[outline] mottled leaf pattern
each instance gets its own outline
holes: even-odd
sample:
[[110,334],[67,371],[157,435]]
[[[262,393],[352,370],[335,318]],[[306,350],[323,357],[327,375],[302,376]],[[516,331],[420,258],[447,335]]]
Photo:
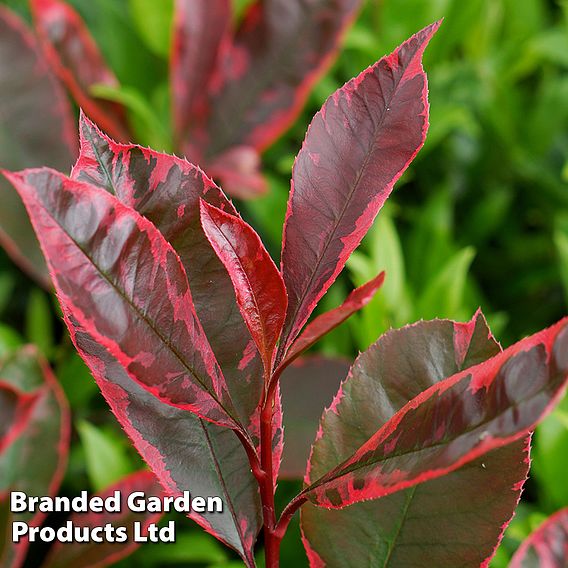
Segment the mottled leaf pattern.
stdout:
[[[72,164],[76,146],[72,113],[64,93],[49,71],[48,66],[33,37],[23,22],[7,8],[0,6],[0,167],[16,170],[28,167],[48,165],[63,171],[68,170]],[[18,265],[46,287],[50,286],[48,271],[36,238],[23,205],[17,193],[3,177],[0,181],[0,243]]]
[[522,543],[512,559],[509,568],[565,568],[568,562],[568,507],[559,511],[550,517]]
[[116,144],[104,135],[83,115],[80,123],[81,153],[72,173],[72,178],[104,188],[151,221],[177,252],[187,273],[195,309],[227,382],[233,401],[242,421],[254,434],[260,427],[252,423],[262,393],[262,365],[258,352],[238,310],[232,284],[226,270],[212,248],[201,227],[199,212],[199,200],[203,199],[214,206],[235,215],[235,209],[218,187],[197,168],[184,160],[131,145]]
[[188,489],[195,495],[220,495],[225,505],[223,513],[203,514],[193,513],[189,516],[216,537],[236,550],[250,567],[254,565],[252,550],[262,523],[260,500],[256,481],[252,475],[245,451],[233,431],[209,423],[190,413],[164,404],[130,379],[120,364],[71,319],[67,318],[72,331],[74,342],[91,370],[109,406],[143,458],[151,468],[168,494],[177,495]]
[[128,140],[129,136],[125,122],[124,109],[117,103],[94,99],[89,91],[93,85],[119,86],[116,78],[105,62],[95,42],[78,13],[67,3],[61,0],[30,0],[36,29],[53,70],[68,89],[79,106],[107,131],[119,139]]
[[240,311],[262,357],[266,374],[268,377],[272,369],[273,358],[286,313],[287,298],[283,280],[279,272],[256,232],[247,224],[238,217],[224,212],[202,201],[201,206],[201,222],[205,233],[218,256],[226,268],[233,283]]
[[37,397],[25,428],[0,455],[0,541],[6,541],[6,546],[0,546],[0,565],[4,568],[16,568],[22,565],[28,546],[27,540],[17,544],[11,543],[12,521],[23,521],[32,526],[40,526],[46,515],[42,513],[20,513],[8,514],[8,491],[23,491],[30,495],[46,495],[53,496],[57,493],[66,467],[70,432],[70,419],[67,403],[56,379],[45,362],[41,361],[34,347],[25,347],[3,361],[0,367],[0,380],[23,393]]
[[196,413],[205,418],[222,425],[238,429],[239,425],[224,378],[194,310],[186,274],[176,252],[151,223],[104,190],[91,185],[71,180],[51,170],[27,170],[19,174],[7,174],[21,195],[47,258],[60,301],[79,323],[119,361],[133,378],[164,402]]
[[351,292],[343,304],[336,308],[317,317],[311,322],[306,327],[297,339],[293,342],[282,363],[286,364],[293,360],[324,336],[370,302],[379,288],[382,286],[386,274],[382,271],[377,277]]
[[141,545],[132,538],[134,531],[133,526],[135,522],[141,523],[142,527],[140,533],[147,536],[147,527],[152,523],[158,523],[163,513],[132,513],[127,505],[127,497],[134,492],[143,492],[146,497],[162,497],[162,491],[154,475],[146,471],[141,471],[126,477],[99,495],[104,499],[119,491],[121,499],[121,513],[74,513],[69,518],[75,527],[105,527],[108,523],[115,527],[126,527],[129,538],[126,543],[99,543],[95,542],[81,543],[64,543],[56,542],[50,550],[48,558],[42,566],[46,568],[86,568],[111,566],[137,549]]
[[547,329],[523,340],[485,362],[465,369],[427,388],[400,409],[348,458],[330,472],[317,479],[308,474],[313,483],[306,488],[300,497],[321,506],[339,508],[361,501],[382,497],[450,473],[493,450],[513,442],[526,434],[545,416],[562,394],[568,378],[568,318]]
[[[267,558],[273,553],[283,525],[272,526],[272,498],[259,499],[275,486],[283,457],[285,475],[297,476],[307,458],[307,446],[283,454],[283,403],[290,411],[289,441],[295,444],[294,427],[303,422],[312,428],[346,370],[342,362],[308,360],[294,364],[283,375],[284,391],[277,382],[281,372],[301,353],[367,303],[382,284],[384,273],[351,293],[343,305],[305,324],[424,142],[428,124],[427,82],[420,60],[439,24],[428,26],[331,96],[312,122],[295,165],[284,230],[280,273],[254,230],[240,218],[221,190],[198,168],[183,159],[112,141],[81,113],[81,152],[70,178],[47,168],[4,174],[21,195],[44,251],[72,339],[116,416],[168,494],[221,495],[224,512],[189,516],[237,552],[249,568],[255,567],[254,550],[264,511]],[[303,539],[311,566],[420,565],[424,558],[440,568],[455,568],[456,562],[487,567],[518,502],[529,466],[530,432],[561,396],[568,379],[568,318],[502,352],[479,312],[470,323],[426,322],[388,333],[358,359],[323,417],[307,466],[304,489],[282,516],[302,505]],[[232,28],[229,0],[176,0],[171,65],[176,146],[204,165],[236,195],[246,197],[264,190],[258,155],[296,116],[316,75],[330,62],[341,33],[357,9],[360,0],[266,0],[253,3],[235,32]],[[39,495],[56,491],[69,442],[66,406],[49,372],[29,349],[15,365],[8,361],[0,377],[0,531],[6,534],[13,516],[6,510],[6,497],[14,486]],[[33,13],[49,62],[79,104],[117,139],[129,136],[122,106],[93,99],[89,91],[94,84],[118,85],[77,13],[61,0],[32,0]],[[25,64],[20,78],[52,81],[38,52],[18,20],[0,8],[0,65],[8,65],[13,51]],[[561,513],[533,535],[516,556],[520,567],[530,557],[551,568],[566,558],[566,525]],[[131,551],[131,546],[56,546],[48,562],[50,567],[107,565]],[[24,460],[47,462],[47,474],[38,481],[16,476]],[[27,547],[0,546],[1,565],[20,567]],[[124,481],[124,488],[154,485],[153,473],[144,472]],[[259,442],[261,410],[264,421],[273,414],[272,431],[266,422]],[[101,524],[101,516],[90,515],[76,522]],[[48,441],[58,443],[58,451],[47,454]],[[66,117],[68,108],[59,106],[56,115]],[[21,369],[42,380],[22,378]],[[133,523],[128,514],[116,522]],[[25,520],[39,524],[41,514]]]
[[[219,189],[197,168],[185,161],[137,147],[117,144],[102,135],[88,119],[81,117],[81,154],[72,174],[74,178],[102,187],[151,220],[176,250],[187,272],[195,308],[225,376],[235,403],[254,438],[260,434],[257,407],[262,390],[262,368],[258,352],[238,311],[231,281],[202,231],[199,216],[199,198],[232,214],[236,212]],[[253,562],[252,549],[261,526],[260,503],[256,481],[252,475],[245,452],[234,434],[172,407],[166,407],[130,380],[114,359],[83,332],[76,334],[76,342],[85,355],[101,389],[118,419],[134,442],[138,450],[170,493],[201,487],[204,493],[221,495],[227,507],[223,514],[193,515],[194,519],[218,538],[236,550],[251,566]],[[281,414],[276,412],[274,424],[274,467],[277,472],[282,448]]]
[[427,44],[439,26],[439,22],[424,29],[333,94],[313,119],[293,169],[292,185],[283,236],[282,270],[288,293],[289,304],[280,353],[284,354],[303,326],[319,300],[336,278],[351,253],[358,245],[392,190],[395,183],[410,163],[424,142],[428,124],[427,80],[421,64],[422,55]]
[[[341,510],[327,510],[307,504],[301,509],[303,536],[312,565],[345,566],[379,565],[384,566],[419,565],[426,556],[432,566],[453,568],[459,561],[460,565],[478,566],[490,557],[517,504],[529,465],[529,438],[483,456],[450,474],[379,499],[353,505]],[[479,312],[468,324],[460,324],[444,320],[418,323],[386,334],[357,359],[347,380],[342,386],[331,409],[323,416],[320,435],[312,450],[308,480],[321,476],[347,458],[410,400],[432,385],[461,370],[496,355],[501,350],[490,333],[482,316]]]
[[360,0],[316,0],[309,2],[301,0],[265,0],[252,5],[228,49],[223,50],[222,58],[210,88],[210,116],[206,130],[210,142],[207,149],[208,156],[217,156],[238,145],[245,145],[264,150],[280,133],[287,128],[300,111],[313,84],[332,62],[343,31],[353,19],[360,4]]

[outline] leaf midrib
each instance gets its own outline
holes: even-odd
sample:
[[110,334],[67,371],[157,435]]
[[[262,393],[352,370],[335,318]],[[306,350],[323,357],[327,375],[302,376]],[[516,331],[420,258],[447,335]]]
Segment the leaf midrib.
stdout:
[[389,564],[392,554],[395,549],[397,541],[401,533],[405,523],[415,494],[418,487],[418,485],[409,488],[406,501],[403,507],[402,514],[395,534],[391,541],[389,541],[387,547],[388,547],[386,556],[385,556],[382,568],[387,568]]
[[[92,148],[96,158],[97,162],[101,167],[108,181],[109,186],[112,190],[113,194],[118,198],[117,191],[111,176],[110,172],[107,167],[99,152],[91,132],[91,127],[87,124],[87,136]],[[108,146],[108,141],[105,141],[107,144]],[[110,150],[110,144],[109,147]]]
[[[259,307],[254,289],[251,283],[247,272],[244,268],[238,254],[233,245],[216,222],[211,215],[208,215],[220,234],[228,245],[233,253],[240,267],[248,288],[250,292],[250,296],[254,304],[255,310],[258,316],[259,324],[261,328],[263,343],[262,349],[264,359],[266,354],[266,342],[267,334],[260,308]],[[262,346],[256,346],[260,348]]]
[[[538,395],[542,393],[542,389],[536,393],[509,406],[503,411],[491,417],[490,420],[485,421],[464,430],[458,435],[448,440],[444,440],[416,449],[411,449],[404,451],[396,452],[387,456],[383,459],[370,460],[363,462],[357,462],[343,470],[335,476],[328,479],[321,478],[312,485],[305,489],[303,493],[308,494],[314,490],[327,484],[335,481],[365,467],[369,467],[396,458],[433,449],[449,444],[479,428],[496,420],[506,412],[517,408]],[[352,458],[354,453],[347,461]],[[519,436],[521,438],[522,432]]]
[[174,346],[167,340],[162,335],[152,321],[148,319],[145,315],[130,299],[122,289],[118,286],[112,280],[94,261],[83,247],[69,234],[65,228],[51,213],[42,203],[38,201],[43,209],[62,231],[84,256],[95,269],[98,273],[136,314],[139,318],[146,323],[149,328],[177,359],[186,370],[198,381],[201,386],[226,414],[229,417],[234,421],[236,425],[240,425],[239,420],[234,417],[232,413],[228,411],[222,403],[204,382],[201,376],[193,369],[188,365],[182,356]]
[[[377,144],[377,138],[378,132],[382,127],[387,115],[386,109],[389,107],[398,90],[400,83],[405,75],[408,68],[408,66],[398,80],[388,101],[385,101],[383,114],[378,124],[374,129],[373,141],[369,150],[359,171],[338,218],[335,222],[331,233],[315,265],[311,275],[305,287],[300,300],[297,304],[290,322],[290,329],[286,338],[286,344],[291,343],[295,338],[289,339],[297,317],[300,310],[304,305],[306,297],[326,253],[334,238],[338,228],[341,223],[354,195],[357,190],[366,169]],[[321,109],[317,114],[321,116]],[[413,60],[416,54],[415,52]]]
[[233,501],[224,478],[219,461],[208,431],[207,426],[201,418],[198,418],[200,425],[203,430],[208,448],[210,452],[212,461],[223,492],[226,497],[226,501],[228,505],[229,511],[241,543],[244,556],[248,558],[250,551],[245,550],[245,540],[241,526],[236,512],[234,506]]

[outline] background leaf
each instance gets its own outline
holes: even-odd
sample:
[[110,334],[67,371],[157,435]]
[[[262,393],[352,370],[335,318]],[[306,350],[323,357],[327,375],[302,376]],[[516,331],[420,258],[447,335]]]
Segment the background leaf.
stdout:
[[[26,428],[11,445],[0,454],[0,508],[5,509],[9,491],[23,491],[29,495],[40,495],[53,496],[57,494],[66,467],[70,432],[70,418],[66,401],[55,377],[33,347],[27,346],[1,360],[0,379],[25,393],[33,393],[39,395]],[[4,541],[10,544],[1,549],[1,564],[7,568],[14,568],[22,565],[29,542],[24,540],[17,544],[11,543],[12,521],[23,521],[32,526],[39,526],[47,514],[39,512],[25,512],[11,515],[0,515],[0,533],[4,535]]]
[[121,440],[117,440],[111,435],[85,421],[81,421],[76,425],[85,453],[85,460],[88,476],[92,486],[97,491],[106,490],[109,486],[117,482],[134,470],[128,458]]
[[[14,169],[34,166],[47,165],[66,171],[71,166],[76,146],[70,110],[64,93],[49,71],[47,63],[40,52],[34,38],[21,20],[3,6],[0,7],[0,167]],[[1,179],[0,184],[0,194],[3,205],[0,209],[0,238],[4,247],[18,264],[47,288],[50,284],[45,263],[23,205],[17,194],[7,181]],[[21,96],[22,91],[29,94],[25,97]]]

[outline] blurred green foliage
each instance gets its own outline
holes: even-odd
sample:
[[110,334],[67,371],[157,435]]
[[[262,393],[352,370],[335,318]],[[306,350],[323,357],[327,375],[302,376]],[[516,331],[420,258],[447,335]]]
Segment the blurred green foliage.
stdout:
[[[425,65],[430,81],[431,125],[426,145],[401,181],[374,226],[321,306],[323,310],[341,302],[352,287],[363,283],[384,269],[387,273],[385,285],[370,305],[319,344],[315,349],[352,356],[375,340],[383,331],[421,318],[446,317],[467,321],[481,305],[497,338],[506,345],[559,319],[566,311],[568,296],[568,0],[367,0],[360,16],[347,35],[344,48],[332,70],[319,81],[301,118],[263,157],[271,192],[256,201],[240,204],[244,214],[261,233],[274,257],[278,257],[291,168],[310,120],[329,94],[420,28],[443,16],[446,20],[426,52]],[[47,296],[16,270],[1,251],[0,264],[0,357],[25,341],[36,343],[55,367],[78,421],[65,489],[72,491],[87,486],[97,490],[138,465],[83,363],[74,352],[64,332],[59,314]],[[169,94],[167,80],[172,0],[73,0],[124,87],[96,93],[126,104],[139,142],[167,151],[171,137]],[[568,404],[566,400],[534,433],[533,473],[518,512],[491,566],[503,568],[517,546],[547,515],[568,504],[565,476],[568,469]],[[181,521],[176,545],[144,547],[119,566],[233,566],[235,556],[206,534]],[[296,520],[283,544],[283,566],[305,564]],[[299,484],[281,483],[280,506],[298,489]],[[28,18],[29,14],[25,0],[2,0]],[[100,468],[91,456],[102,451],[114,468]],[[251,0],[236,0],[238,19]]]

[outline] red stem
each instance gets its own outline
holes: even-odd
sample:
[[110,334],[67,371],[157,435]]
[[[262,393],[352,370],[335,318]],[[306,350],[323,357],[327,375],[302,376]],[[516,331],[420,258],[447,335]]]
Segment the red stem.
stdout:
[[265,476],[260,486],[261,498],[263,509],[265,552],[266,568],[278,568],[279,564],[279,550],[280,540],[275,538],[274,530],[276,525],[275,505],[274,496],[274,482],[272,462],[273,461],[272,434],[272,426],[274,399],[277,383],[272,376],[268,382],[267,395],[261,413],[261,466]]
[[286,507],[278,523],[276,521],[274,493],[273,450],[272,444],[273,440],[272,424],[275,398],[279,377],[285,366],[277,368],[271,376],[267,373],[265,379],[268,386],[261,411],[260,424],[260,462],[256,450],[248,438],[238,431],[236,431],[247,453],[253,474],[257,480],[259,486],[263,515],[265,552],[266,568],[279,568],[280,545],[289,523],[295,511],[305,500],[296,498]]

